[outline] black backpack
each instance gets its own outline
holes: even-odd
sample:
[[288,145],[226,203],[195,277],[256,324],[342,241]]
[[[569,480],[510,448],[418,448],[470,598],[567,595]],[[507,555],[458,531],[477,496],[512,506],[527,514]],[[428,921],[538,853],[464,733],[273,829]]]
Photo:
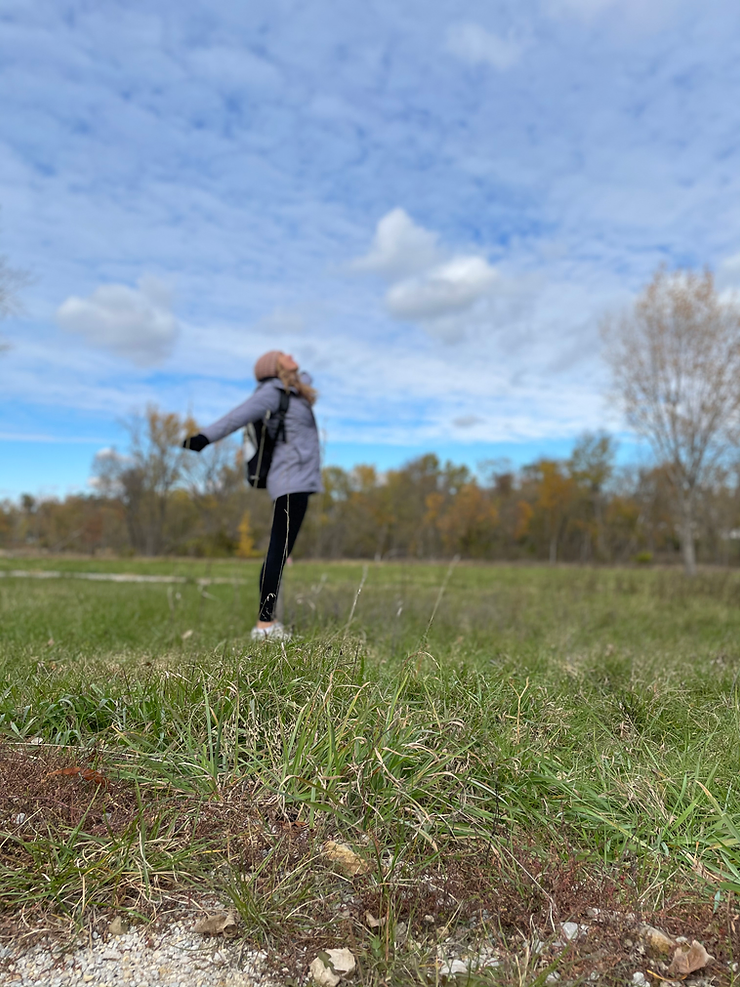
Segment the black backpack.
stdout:
[[279,440],[285,441],[285,417],[288,407],[291,392],[281,390],[279,408],[275,413],[267,412],[263,420],[245,426],[245,436],[256,450],[254,454],[246,464],[246,479],[251,486],[257,488],[265,488],[275,446]]

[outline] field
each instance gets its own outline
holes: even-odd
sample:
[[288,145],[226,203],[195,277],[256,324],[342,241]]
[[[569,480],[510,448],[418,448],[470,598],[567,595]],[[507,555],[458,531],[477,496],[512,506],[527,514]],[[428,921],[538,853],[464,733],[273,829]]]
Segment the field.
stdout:
[[[250,643],[258,569],[257,563],[117,560],[23,560],[0,558],[0,784],[0,922],[9,936],[42,920],[90,925],[122,912],[138,922],[155,918],[177,894],[212,892],[239,914],[238,936],[260,945],[298,977],[317,948],[346,944],[358,955],[363,983],[433,984],[441,978],[439,955],[464,958],[496,950],[500,964],[460,978],[460,983],[544,983],[548,977],[625,984],[639,968],[660,979],[659,957],[640,952],[638,925],[645,919],[671,935],[699,939],[715,957],[714,983],[733,983],[740,867],[740,704],[740,572],[704,571],[690,582],[677,570],[452,565],[298,563],[287,571],[284,607],[298,637],[287,645]],[[79,572],[140,574],[181,581],[113,582],[77,578]],[[63,579],[17,578],[9,573],[16,569],[62,571]],[[331,859],[329,839],[352,848],[348,863]],[[563,922],[582,923],[581,937],[563,941]]]

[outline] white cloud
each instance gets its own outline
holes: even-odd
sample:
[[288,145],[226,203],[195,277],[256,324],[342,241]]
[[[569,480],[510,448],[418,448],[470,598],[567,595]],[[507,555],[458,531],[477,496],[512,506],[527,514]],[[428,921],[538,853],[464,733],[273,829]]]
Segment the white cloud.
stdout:
[[206,77],[221,89],[228,88],[238,89],[272,90],[280,83],[280,76],[274,64],[266,59],[258,57],[244,46],[218,45],[200,48],[192,52],[189,59],[196,77]]
[[299,312],[279,308],[257,322],[253,328],[253,332],[262,333],[271,337],[303,333],[306,327],[306,318]]
[[520,317],[524,305],[539,286],[532,277],[504,277],[484,256],[474,253],[453,253],[439,245],[439,234],[415,223],[403,209],[396,208],[379,221],[371,249],[367,255],[351,265],[354,270],[382,272],[391,284],[385,295],[386,310],[396,319],[418,323],[432,338],[444,342],[457,342],[467,334],[473,322],[490,322],[495,317],[498,323],[511,323]]
[[145,276],[139,280],[137,290],[121,284],[101,285],[87,298],[72,296],[62,303],[57,312],[57,320],[64,330],[80,335],[89,343],[112,351],[141,367],[159,365],[171,352],[179,331],[178,323],[171,311],[171,296],[166,284],[153,277]]
[[462,60],[474,65],[487,64],[500,71],[505,71],[519,62],[525,47],[524,43],[511,35],[505,38],[493,33],[474,23],[468,22],[452,26],[448,31],[447,40],[447,49]]
[[662,27],[682,6],[687,6],[687,0],[611,0],[545,0],[545,8],[552,17],[574,17],[587,22],[592,21],[604,14],[613,14],[622,21],[622,26],[652,30]]
[[589,19],[616,5],[620,0],[550,0],[548,5],[553,13],[565,14],[569,13],[585,19]]
[[386,303],[391,314],[398,318],[410,320],[423,320],[437,318],[466,310],[490,291],[499,276],[497,271],[482,257],[473,255],[455,257],[446,263],[437,266],[419,276],[401,281],[390,289],[386,297]]
[[440,262],[443,256],[438,246],[438,234],[416,224],[402,208],[395,208],[380,219],[377,225],[375,235],[369,251],[365,256],[354,261],[351,268],[357,271],[377,273],[392,281],[402,277],[406,277],[424,270]]
[[460,429],[468,429],[481,424],[485,424],[485,419],[475,414],[469,414],[455,417],[452,421],[453,427]]
[[115,447],[108,446],[100,449],[95,453],[95,459],[101,462],[126,463],[131,461],[130,457],[117,451]]

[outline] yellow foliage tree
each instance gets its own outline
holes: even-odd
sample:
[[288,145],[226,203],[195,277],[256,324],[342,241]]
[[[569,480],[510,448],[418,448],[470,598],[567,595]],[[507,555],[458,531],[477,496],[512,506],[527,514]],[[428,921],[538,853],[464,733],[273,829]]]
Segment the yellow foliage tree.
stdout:
[[526,500],[521,500],[517,501],[516,522],[514,533],[514,537],[517,541],[523,539],[529,533],[530,525],[534,512],[533,508]]
[[561,472],[560,466],[557,462],[548,460],[541,460],[539,464],[541,475],[541,481],[537,505],[544,515],[550,542],[549,558],[552,564],[557,560],[557,549],[558,541],[572,501],[575,485],[573,479]]
[[[437,518],[436,523],[440,531],[445,549],[449,552],[455,552],[471,557],[483,555],[488,547],[498,523],[498,511],[485,492],[474,482],[469,482],[462,485],[448,505],[447,510]],[[437,505],[427,497],[427,511],[432,513]]]
[[254,540],[249,512],[246,510],[238,527],[239,539],[238,545],[236,551],[237,556],[243,558],[252,558],[255,554],[255,549]]

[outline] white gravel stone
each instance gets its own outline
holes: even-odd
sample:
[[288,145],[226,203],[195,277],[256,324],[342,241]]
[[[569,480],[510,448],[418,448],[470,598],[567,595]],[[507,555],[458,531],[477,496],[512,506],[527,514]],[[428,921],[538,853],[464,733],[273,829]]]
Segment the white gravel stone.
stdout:
[[460,959],[454,959],[446,962],[440,969],[440,976],[445,977],[456,976],[460,974],[468,974],[470,971],[470,964]]

